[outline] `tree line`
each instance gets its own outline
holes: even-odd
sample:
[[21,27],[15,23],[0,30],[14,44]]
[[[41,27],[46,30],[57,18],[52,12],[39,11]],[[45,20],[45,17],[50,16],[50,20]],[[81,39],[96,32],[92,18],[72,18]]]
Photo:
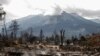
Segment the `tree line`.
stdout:
[[72,38],[70,39],[66,39],[65,32],[65,30],[63,29],[59,30],[60,35],[59,33],[58,35],[56,31],[53,31],[55,32],[51,35],[53,36],[45,36],[43,31],[44,30],[40,29],[40,33],[39,36],[35,36],[33,32],[33,28],[31,26],[27,32],[27,30],[23,31],[18,31],[20,30],[20,26],[16,20],[13,20],[9,27],[8,26],[7,32],[7,36],[4,30],[4,28],[2,28],[2,31],[0,35],[0,40],[3,42],[9,42],[7,43],[11,42],[18,41],[18,43],[22,44],[31,43],[43,43],[48,44],[61,45],[62,46],[63,45],[67,45],[65,44],[70,45],[72,43],[77,45],[77,44],[82,46],[87,45],[88,45],[90,44],[86,41],[88,41],[86,37],[87,36],[84,36],[80,34],[79,38],[76,36],[72,36]]

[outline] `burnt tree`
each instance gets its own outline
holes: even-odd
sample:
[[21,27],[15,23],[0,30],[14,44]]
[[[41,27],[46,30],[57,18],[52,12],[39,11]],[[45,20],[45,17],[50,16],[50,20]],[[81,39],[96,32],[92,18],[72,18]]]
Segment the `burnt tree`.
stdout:
[[44,35],[43,34],[43,30],[41,28],[40,33],[40,43],[42,43]]
[[66,30],[62,29],[60,31],[60,37],[61,41],[60,39],[60,43],[62,46],[64,41],[65,35],[65,31]]
[[13,22],[12,20],[11,26],[10,24],[9,28],[11,32],[12,35],[13,33],[12,37],[15,38],[16,38],[17,32],[18,34],[19,27],[18,23],[15,19]]

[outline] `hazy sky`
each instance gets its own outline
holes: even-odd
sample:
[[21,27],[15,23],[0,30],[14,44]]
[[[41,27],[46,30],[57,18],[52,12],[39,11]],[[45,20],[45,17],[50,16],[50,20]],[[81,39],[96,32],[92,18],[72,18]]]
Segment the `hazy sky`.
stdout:
[[8,14],[8,17],[11,17],[12,19],[24,17],[28,15],[37,14],[42,14],[47,15],[50,14],[48,15],[57,14],[62,10],[64,10],[68,12],[77,13],[85,17],[94,18],[98,18],[100,15],[100,0],[0,0],[0,3],[3,4],[5,10]]

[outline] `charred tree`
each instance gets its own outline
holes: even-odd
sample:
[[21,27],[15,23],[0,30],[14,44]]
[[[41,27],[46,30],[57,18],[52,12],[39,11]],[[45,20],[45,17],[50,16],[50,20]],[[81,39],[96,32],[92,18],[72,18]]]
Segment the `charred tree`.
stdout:
[[60,43],[62,47],[64,41],[65,35],[65,31],[66,30],[62,29],[60,31],[60,40],[61,38]]
[[15,19],[13,22],[12,20],[11,26],[10,24],[9,28],[11,32],[12,34],[13,32],[13,38],[16,38],[17,32],[18,34],[19,27],[18,23]]

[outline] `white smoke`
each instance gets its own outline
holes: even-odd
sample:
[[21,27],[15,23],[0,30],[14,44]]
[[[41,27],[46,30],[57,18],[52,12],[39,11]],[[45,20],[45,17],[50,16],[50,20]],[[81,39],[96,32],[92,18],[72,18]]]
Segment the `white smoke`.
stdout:
[[54,8],[54,13],[52,14],[57,15],[61,14],[62,10],[63,11],[61,7],[59,5],[55,5],[57,6]]
[[12,0],[0,0],[0,4],[7,4]]

